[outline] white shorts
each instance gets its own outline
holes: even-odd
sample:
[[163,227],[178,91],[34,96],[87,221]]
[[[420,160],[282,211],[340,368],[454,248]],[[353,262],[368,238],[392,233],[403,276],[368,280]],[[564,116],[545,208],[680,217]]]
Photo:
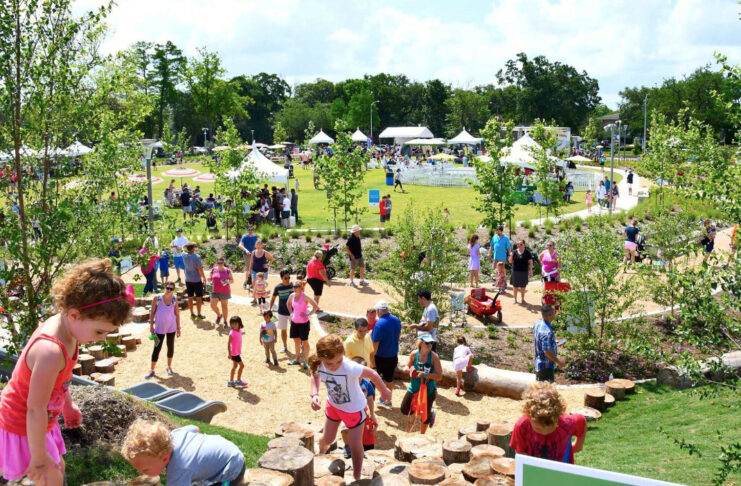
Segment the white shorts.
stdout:
[[288,324],[290,321],[290,316],[286,316],[278,314],[278,322],[276,326],[277,329],[282,330],[287,330],[288,326]]

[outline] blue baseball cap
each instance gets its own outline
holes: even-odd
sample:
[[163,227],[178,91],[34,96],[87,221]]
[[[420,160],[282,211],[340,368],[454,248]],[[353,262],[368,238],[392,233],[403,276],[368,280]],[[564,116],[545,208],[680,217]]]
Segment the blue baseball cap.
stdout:
[[111,242],[115,243],[119,243],[120,241],[120,239],[115,237],[111,239]]
[[429,333],[425,333],[421,335],[420,334],[419,339],[422,341],[426,343],[431,344],[436,342],[436,339]]

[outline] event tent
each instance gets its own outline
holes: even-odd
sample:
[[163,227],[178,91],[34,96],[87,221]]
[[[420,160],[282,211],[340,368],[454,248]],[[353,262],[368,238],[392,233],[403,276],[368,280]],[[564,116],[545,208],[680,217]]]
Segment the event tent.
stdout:
[[439,138],[417,138],[403,142],[404,145],[444,145],[447,143],[443,139]]
[[63,150],[61,153],[70,157],[76,157],[86,155],[92,151],[92,149],[86,146],[78,141],[75,142]]
[[455,137],[451,139],[449,139],[447,143],[452,145],[457,144],[472,145],[476,145],[482,142],[482,138],[476,138],[471,135],[466,131],[465,126],[462,131]]
[[267,181],[272,182],[286,184],[288,183],[288,169],[283,168],[273,163],[268,159],[253,145],[253,149],[238,169],[233,169],[226,173],[226,176],[232,179],[236,179],[242,171],[249,167],[255,170],[260,177],[264,177]]
[[351,138],[353,142],[358,142],[367,143],[368,137],[362,132],[358,129],[352,134]]
[[[540,148],[540,145],[536,142],[526,133],[512,145],[508,154],[501,158],[502,161],[509,164],[531,169],[535,168],[536,161],[532,153],[533,148],[534,149]],[[557,161],[558,165],[563,167],[567,164],[553,156],[549,156],[555,161]]]
[[576,155],[568,158],[566,160],[583,163],[584,162],[589,162],[592,160],[588,158],[580,155]]
[[309,144],[333,144],[334,140],[326,134],[321,129],[320,132],[312,138],[309,142]]
[[433,138],[434,136],[430,130],[426,127],[416,126],[418,127],[410,126],[405,127],[389,127],[382,131],[379,137],[380,139],[385,138],[393,138],[397,144],[399,143],[403,143],[409,140],[423,138]]

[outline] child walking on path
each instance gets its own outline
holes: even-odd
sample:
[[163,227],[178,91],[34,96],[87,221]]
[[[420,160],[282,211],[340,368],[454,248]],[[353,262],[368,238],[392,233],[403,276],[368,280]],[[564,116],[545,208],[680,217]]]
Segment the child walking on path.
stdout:
[[473,370],[473,355],[464,336],[459,336],[457,339],[458,346],[454,349],[453,362],[457,377],[457,387],[455,392],[456,396],[460,395],[460,391],[464,384],[463,377],[463,371],[469,372]]
[[278,366],[277,354],[276,353],[275,346],[277,338],[277,330],[276,323],[272,320],[273,314],[271,310],[267,310],[262,313],[264,321],[261,325],[260,334],[260,343],[264,346],[265,352],[265,363],[269,364],[271,355],[275,366]]
[[262,314],[266,309],[267,311],[266,299],[269,295],[268,290],[268,283],[263,272],[257,273],[255,282],[253,284],[254,297],[258,303],[259,309],[259,313]]
[[[241,380],[244,364],[241,359],[242,335],[243,324],[241,318],[237,316],[232,316],[229,321],[229,324],[231,328],[228,340],[228,357],[233,363],[228,384],[229,388],[236,386],[243,387],[248,384]],[[234,381],[234,374],[238,367],[237,381]]]
[[73,368],[77,362],[79,344],[104,340],[108,333],[116,332],[128,315],[134,303],[134,287],[125,285],[122,279],[114,274],[110,259],[89,261],[74,268],[52,288],[57,313],[41,324],[31,336],[18,361],[11,378],[0,398],[0,468],[6,480],[17,480],[26,475],[37,484],[63,485],[65,465],[63,458],[66,450],[57,419],[61,412],[66,427],[78,427],[82,420],[81,412],[73,402],[68,390]]
[[316,346],[316,354],[312,355],[309,360],[312,373],[311,384],[311,408],[318,411],[321,407],[321,401],[318,394],[320,381],[325,382],[327,389],[326,416],[323,435],[319,443],[320,454],[325,454],[334,440],[341,421],[348,429],[348,440],[352,458],[354,480],[360,480],[364,453],[362,439],[364,426],[367,416],[365,409],[367,405],[366,397],[361,388],[360,378],[365,378],[371,381],[380,392],[382,401],[390,401],[391,393],[376,371],[361,365],[345,357],[343,343],[339,336],[331,334],[319,339]]
[[592,190],[587,190],[586,192],[585,201],[586,199],[587,210],[588,214],[591,214],[592,210],[591,210],[593,202],[591,191]]

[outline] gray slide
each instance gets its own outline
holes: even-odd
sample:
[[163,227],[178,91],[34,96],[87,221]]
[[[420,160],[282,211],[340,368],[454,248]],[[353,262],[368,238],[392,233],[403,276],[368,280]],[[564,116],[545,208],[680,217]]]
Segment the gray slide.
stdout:
[[176,390],[167,388],[157,383],[149,382],[143,382],[121,390],[121,392],[146,401],[155,402],[182,392]]
[[[0,348],[0,381],[9,381],[18,358],[16,355],[11,355],[4,349]],[[95,382],[73,374],[72,384],[84,386],[99,386],[99,384]]]
[[182,392],[153,403],[160,409],[171,413],[178,416],[207,423],[210,423],[214,415],[227,411],[227,407],[225,403],[221,401],[211,401],[207,402],[192,393]]

